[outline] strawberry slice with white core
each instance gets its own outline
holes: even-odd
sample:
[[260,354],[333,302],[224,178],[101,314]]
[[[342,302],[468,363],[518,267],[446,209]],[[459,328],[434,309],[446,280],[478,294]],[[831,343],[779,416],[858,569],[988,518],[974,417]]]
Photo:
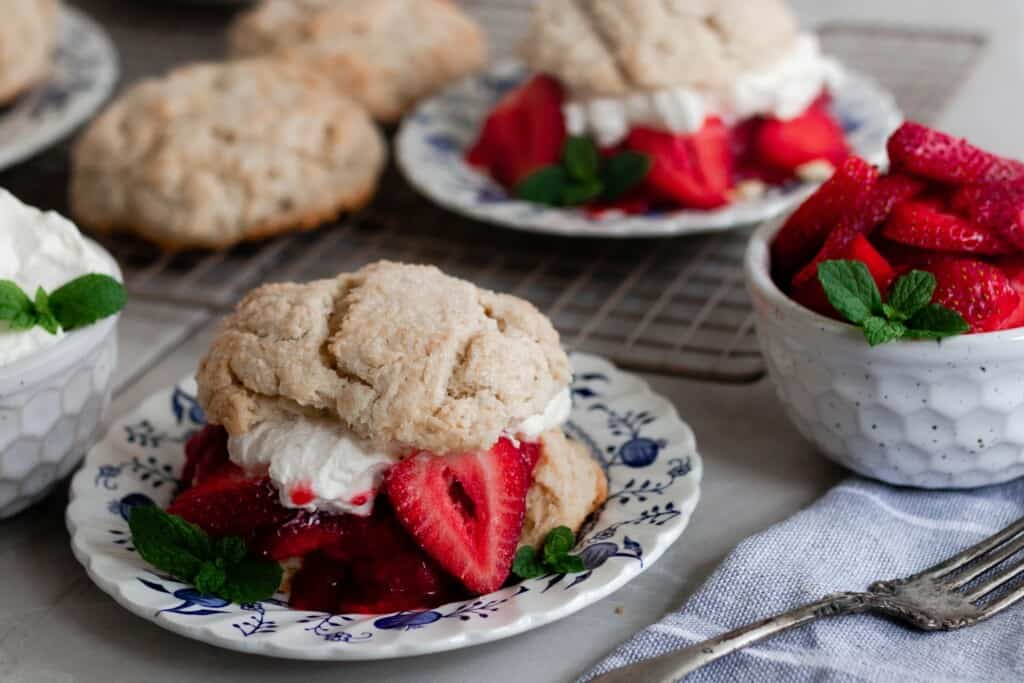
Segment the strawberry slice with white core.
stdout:
[[437,456],[423,451],[392,467],[386,474],[384,486],[399,521],[429,556],[472,591],[483,594],[499,589],[508,576],[521,532],[525,513],[525,497],[530,484],[530,474],[523,456],[511,441],[502,438],[490,451]]

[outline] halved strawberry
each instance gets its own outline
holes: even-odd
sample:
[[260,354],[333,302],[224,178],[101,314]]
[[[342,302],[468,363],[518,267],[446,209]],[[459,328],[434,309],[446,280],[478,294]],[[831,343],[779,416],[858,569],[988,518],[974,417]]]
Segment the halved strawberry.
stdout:
[[998,262],[999,266],[1007,276],[1011,285],[1020,297],[1020,303],[1017,308],[1002,324],[1001,329],[1013,329],[1024,327],[1024,258],[1018,256],[1008,259],[1004,259]]
[[1024,163],[1000,157],[980,149],[964,140],[930,128],[918,123],[907,121],[890,138],[887,146],[890,159],[894,168],[933,180],[950,184],[989,182],[1015,182],[1024,180]]
[[186,461],[181,476],[181,483],[184,488],[188,488],[203,481],[206,477],[228,462],[229,457],[227,447],[228,434],[223,427],[216,425],[208,425],[188,440],[185,446]]
[[660,195],[687,207],[701,209],[713,209],[729,203],[728,193],[732,185],[732,154],[728,129],[718,118],[710,118],[699,132],[689,135],[677,135],[643,127],[633,128],[626,141],[626,148],[648,154],[653,162],[645,184]]
[[1024,186],[1005,183],[987,183],[964,186],[953,195],[952,204],[953,208],[981,226],[1000,235],[1019,249],[1024,249]]
[[807,163],[818,160],[826,160],[838,167],[849,155],[849,148],[842,128],[824,104],[816,103],[801,115],[790,120],[768,119],[764,121],[757,133],[756,144],[757,155],[762,164],[790,172]]
[[794,287],[816,278],[818,265],[824,261],[842,258],[858,235],[869,235],[888,218],[893,209],[898,205],[914,197],[923,190],[923,185],[916,180],[899,174],[890,174],[879,179],[863,196],[857,207],[844,215],[838,224],[829,235],[821,249],[811,262],[796,275],[793,281]]
[[1015,248],[995,232],[963,218],[943,211],[932,204],[920,201],[908,201],[896,207],[882,231],[883,236],[893,241],[929,250],[996,255],[1015,252]]
[[233,463],[227,463],[197,484],[177,496],[168,508],[169,512],[196,524],[213,536],[246,535],[268,525],[281,523],[294,514],[280,505],[278,494],[268,477],[250,477]]
[[522,456],[511,443],[503,439],[491,451],[437,456],[427,453],[419,453],[392,467],[386,475],[384,486],[399,521],[425,551],[446,570],[474,592],[485,593],[498,589],[507,578],[522,528],[525,511],[525,498],[530,482],[530,476]]
[[796,269],[806,264],[822,246],[829,233],[839,222],[843,216],[857,207],[864,194],[878,179],[878,170],[860,158],[854,156],[847,159],[825,183],[791,215],[774,239],[771,248],[772,270],[779,281],[788,281]]
[[513,187],[538,168],[557,162],[561,156],[566,134],[562,108],[564,93],[558,81],[548,76],[538,75],[504,97],[487,118],[477,141],[465,156],[469,163],[489,170],[495,179],[508,187]]
[[1021,297],[1011,284],[1006,274],[996,266],[972,259],[958,258],[948,258],[934,261],[927,269],[936,276],[937,286],[933,301],[959,312],[970,325],[972,332],[985,332],[1001,329],[1016,311],[1021,302]]
[[[896,271],[884,257],[874,247],[864,235],[856,235],[844,252],[835,257],[839,259],[860,261],[866,265],[882,294],[888,290],[896,276]],[[806,307],[827,316],[842,319],[829,302],[819,281],[815,277],[793,288],[792,298]]]

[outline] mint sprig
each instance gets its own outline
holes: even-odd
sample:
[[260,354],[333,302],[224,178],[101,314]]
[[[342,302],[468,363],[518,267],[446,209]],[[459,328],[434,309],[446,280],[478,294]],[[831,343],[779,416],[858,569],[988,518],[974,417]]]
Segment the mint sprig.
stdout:
[[887,301],[883,302],[881,294],[873,277],[864,262],[851,260],[825,261],[818,266],[818,278],[831,305],[850,322],[862,328],[866,339],[871,347],[905,338],[938,340],[966,333],[970,330],[970,326],[958,312],[932,302],[937,285],[935,275],[914,269],[897,280]]
[[547,536],[540,553],[532,546],[523,546],[518,549],[512,567],[512,572],[523,579],[534,578],[553,573],[576,573],[584,571],[585,567],[580,556],[569,555],[569,551],[575,546],[576,538],[569,527],[561,526],[552,530]]
[[32,299],[15,283],[9,280],[0,280],[0,322],[6,322],[10,330],[20,331],[39,326],[51,334],[57,334],[60,330],[69,331],[90,325],[123,309],[127,298],[123,285],[112,277],[100,274],[87,274],[71,281],[50,293],[39,287]]
[[567,207],[583,205],[596,200],[616,201],[643,182],[650,170],[652,162],[647,155],[632,151],[620,151],[603,161],[599,150],[590,138],[583,136],[569,136],[565,142],[560,163],[542,167],[529,175],[516,187],[515,192],[519,198],[535,203],[558,207]]
[[249,556],[244,540],[237,537],[227,537],[214,541],[200,527],[151,505],[134,508],[129,520],[133,543],[140,556],[155,567],[195,586],[198,591],[205,594],[215,594],[234,602],[244,603],[267,599],[276,592],[280,584],[282,573],[281,566],[276,562]]

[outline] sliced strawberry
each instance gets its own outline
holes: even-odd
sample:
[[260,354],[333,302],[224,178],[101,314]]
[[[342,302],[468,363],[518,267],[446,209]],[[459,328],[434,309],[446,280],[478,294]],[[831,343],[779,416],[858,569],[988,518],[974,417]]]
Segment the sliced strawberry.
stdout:
[[949,184],[957,184],[987,182],[1015,182],[1024,180],[1024,163],[1000,157],[980,149],[962,139],[934,130],[916,122],[906,122],[890,137],[887,147],[893,167],[918,176]]
[[1017,308],[1004,322],[1001,329],[1013,329],[1024,327],[1024,258],[1018,256],[1000,261],[998,265],[1007,276],[1013,288],[1020,297],[1020,303]]
[[278,494],[267,477],[257,478],[249,477],[236,465],[228,463],[215,472],[210,474],[200,483],[178,495],[170,505],[168,511],[196,524],[213,536],[246,535],[268,525],[282,523],[294,513],[280,506]]
[[943,211],[929,203],[918,201],[908,201],[896,207],[882,232],[883,236],[893,241],[929,250],[996,255],[1015,252],[1014,247],[996,233],[973,222]]
[[859,157],[850,157],[837,170],[831,179],[827,181],[793,213],[776,236],[772,244],[771,255],[773,271],[781,281],[788,281],[796,269],[806,264],[822,246],[829,233],[846,213],[853,211],[860,203],[864,194],[878,179],[878,170]]
[[[886,293],[896,276],[896,271],[864,235],[856,235],[844,252],[835,257],[844,260],[855,260],[864,263],[873,277],[880,292]],[[829,302],[819,281],[815,278],[794,287],[792,291],[792,298],[806,307],[827,316],[842,319]]]
[[933,301],[959,312],[970,325],[972,332],[986,332],[1001,329],[1016,311],[1021,302],[1021,297],[1011,284],[1006,274],[996,266],[972,259],[956,258],[946,258],[932,263],[927,269],[936,276],[937,286]]
[[[333,515],[317,513],[297,512],[293,517],[282,524],[259,534],[251,544],[252,550],[270,559],[278,561],[293,557],[299,557],[328,546],[337,544],[359,532],[358,526],[363,518],[352,515]],[[364,540],[360,534],[360,541]]]
[[521,442],[519,451],[526,464],[528,471],[532,473],[536,466],[542,454],[542,445],[538,443]]
[[961,187],[954,195],[952,201],[953,208],[979,225],[1000,235],[1019,249],[1024,249],[1024,186],[1001,183],[988,183]]
[[818,160],[826,160],[838,167],[850,154],[842,128],[826,107],[816,103],[800,116],[789,120],[767,119],[759,129],[755,144],[758,158],[762,164],[792,173],[804,164]]
[[718,118],[708,119],[702,130],[690,135],[677,135],[647,128],[634,128],[627,138],[626,147],[649,155],[653,162],[647,178],[647,185],[661,195],[686,207],[701,209],[712,209],[728,204],[728,193],[732,185],[732,154],[728,129]]
[[215,425],[208,425],[189,439],[185,446],[186,461],[181,476],[181,483],[184,488],[188,488],[203,481],[210,474],[228,462],[229,457],[227,447],[228,434],[223,427]]
[[477,142],[472,146],[466,156],[468,163],[487,169],[495,179],[508,187],[513,187],[538,168],[557,162],[561,156],[566,134],[562,108],[564,93],[558,80],[541,75],[531,79],[522,86],[506,95],[486,119]]
[[524,519],[526,493],[530,483],[529,473],[518,449],[501,443],[487,452],[456,454],[441,457],[422,452],[392,467],[385,477],[385,489],[394,506],[398,520],[426,552],[446,570],[474,592],[487,593],[501,587],[508,575]]
[[797,286],[816,277],[818,265],[824,261],[842,258],[858,235],[869,235],[888,218],[893,209],[899,204],[912,198],[922,191],[923,185],[914,179],[898,174],[891,174],[881,178],[863,195],[860,204],[852,211],[846,213],[830,234],[814,259],[795,276],[793,284]]

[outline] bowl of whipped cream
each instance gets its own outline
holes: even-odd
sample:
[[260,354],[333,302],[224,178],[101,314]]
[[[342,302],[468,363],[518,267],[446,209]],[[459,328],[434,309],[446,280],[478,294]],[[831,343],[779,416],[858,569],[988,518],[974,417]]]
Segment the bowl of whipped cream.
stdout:
[[78,464],[92,443],[109,402],[117,353],[116,328],[124,298],[121,273],[114,258],[100,246],[82,235],[73,223],[54,212],[43,212],[24,203],[0,188],[0,518],[11,517],[47,495]]

